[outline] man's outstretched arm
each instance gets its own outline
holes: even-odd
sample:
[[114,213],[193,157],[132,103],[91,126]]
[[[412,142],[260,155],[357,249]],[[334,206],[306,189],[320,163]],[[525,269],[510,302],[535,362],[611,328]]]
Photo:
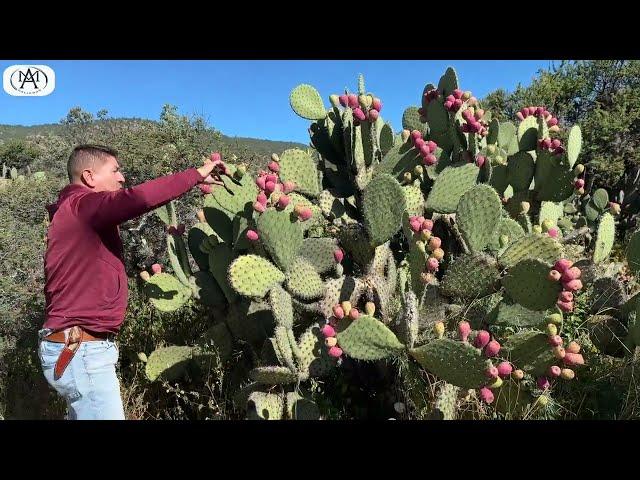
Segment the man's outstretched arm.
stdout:
[[210,176],[214,166],[213,162],[208,162],[202,167],[189,169],[173,174],[157,178],[132,187],[113,192],[97,192],[84,195],[78,203],[78,215],[85,219],[97,229],[118,225],[157,208],[182,195],[201,182],[212,183],[219,183]]

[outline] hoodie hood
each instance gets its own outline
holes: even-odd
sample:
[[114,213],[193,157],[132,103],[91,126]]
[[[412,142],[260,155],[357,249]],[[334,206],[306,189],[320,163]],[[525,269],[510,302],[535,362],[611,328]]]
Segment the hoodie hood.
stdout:
[[62,189],[59,194],[57,201],[54,203],[47,205],[46,208],[49,214],[49,220],[50,222],[62,203],[74,194],[87,188],[83,186],[75,184],[69,184]]

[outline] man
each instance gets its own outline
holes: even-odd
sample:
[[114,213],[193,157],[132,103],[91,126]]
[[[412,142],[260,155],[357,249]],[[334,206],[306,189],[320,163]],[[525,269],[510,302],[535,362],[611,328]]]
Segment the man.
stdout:
[[124,319],[128,297],[127,278],[124,266],[118,225],[157,208],[182,195],[198,184],[221,184],[220,177],[213,171],[218,162],[209,161],[202,166],[155,179],[127,189],[123,188],[124,180],[115,150],[99,145],[82,145],[75,148],[69,157],[67,169],[70,184],[63,188],[56,203],[48,206],[50,224],[47,233],[47,248],[44,261],[45,271],[46,320],[39,334],[39,353],[44,375],[51,386],[66,399],[71,419],[125,419],[115,367],[119,352],[114,339]]

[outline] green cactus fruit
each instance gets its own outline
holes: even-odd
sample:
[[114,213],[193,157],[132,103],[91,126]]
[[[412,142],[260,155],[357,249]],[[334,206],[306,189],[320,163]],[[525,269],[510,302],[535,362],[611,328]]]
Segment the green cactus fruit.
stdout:
[[557,259],[562,258],[563,254],[562,246],[554,239],[546,235],[533,233],[524,236],[512,242],[502,255],[499,258],[499,262],[506,267],[511,267],[525,259],[532,258],[537,258],[552,265]]
[[456,71],[452,67],[448,67],[444,75],[440,79],[438,85],[438,89],[442,93],[442,97],[446,97],[453,94],[454,90],[459,89],[459,84],[458,77]]
[[221,243],[212,247],[209,254],[209,270],[212,275],[222,290],[229,303],[233,303],[238,296],[230,284],[228,278],[228,273],[229,267],[234,259],[234,256],[228,244]]
[[545,375],[549,367],[558,361],[554,356],[552,347],[549,343],[547,335],[538,331],[525,330],[511,335],[503,344],[504,354],[513,365],[531,375],[536,376]]
[[250,254],[238,257],[231,264],[229,268],[229,282],[236,292],[243,296],[263,298],[274,285],[285,281],[285,275],[279,270],[268,260],[257,255]]
[[500,272],[494,259],[486,255],[463,254],[455,259],[455,260],[448,269],[443,279],[441,286],[442,293],[447,296],[457,298],[476,298],[488,295],[495,291],[500,276]]
[[528,116],[519,124],[517,132],[519,151],[531,151],[537,149],[538,133],[538,123],[535,116]]
[[440,213],[455,213],[461,196],[476,185],[479,172],[479,168],[474,163],[469,163],[461,166],[450,166],[445,168],[438,176],[430,192],[426,202],[427,209]]
[[167,273],[159,273],[151,276],[148,281],[144,283],[144,290],[154,307],[163,312],[172,312],[182,307],[190,298],[192,294],[191,289],[183,284],[175,277]]
[[308,238],[304,240],[300,252],[300,256],[306,259],[314,268],[319,274],[325,274],[329,272],[335,267],[336,263],[334,255],[337,249],[339,248],[335,239],[334,238]]
[[188,244],[191,255],[200,269],[201,270],[209,270],[209,256],[200,249],[202,242],[206,240],[209,235],[214,235],[214,232],[208,224],[200,222],[196,224],[193,228],[189,229],[188,238]]
[[185,374],[192,359],[193,353],[193,348],[186,346],[170,346],[157,349],[151,353],[147,360],[145,367],[145,371],[147,378],[151,381],[166,381],[171,382],[179,378]]
[[320,420],[320,412],[316,403],[309,399],[304,398],[296,392],[288,392],[286,395],[286,402],[288,419],[295,420]]
[[[499,222],[498,226],[488,246],[488,248],[492,253],[500,255],[504,252],[509,245],[525,235],[525,231],[519,223],[510,218],[502,217]],[[500,238],[506,236],[508,240],[506,245],[501,245]]]
[[226,305],[227,300],[221,288],[211,274],[207,271],[200,271],[195,273],[189,280],[195,298],[204,305],[211,307],[217,307]]
[[285,270],[288,268],[296,257],[303,243],[303,232],[300,223],[287,212],[270,209],[259,215],[256,223],[261,242],[275,263],[280,269]]
[[254,392],[249,395],[247,406],[247,419],[252,420],[281,420],[283,417],[285,412],[284,397],[282,394],[259,392]]
[[500,198],[492,187],[487,185],[476,185],[461,196],[457,209],[457,213],[456,218],[462,235],[471,252],[478,253],[482,251],[491,241],[495,234],[496,230],[501,218],[502,204]]
[[634,275],[637,275],[640,270],[640,230],[636,230],[631,236],[627,245],[626,250],[626,257],[629,268]]
[[574,125],[570,130],[567,145],[567,159],[569,163],[570,167],[573,167],[580,153],[582,146],[582,136],[580,127],[578,125]]
[[598,228],[594,247],[593,260],[594,263],[599,263],[605,260],[611,252],[615,239],[615,221],[613,216],[607,212],[601,216],[600,222]]
[[541,327],[548,323],[546,319],[548,312],[542,311],[536,311],[528,309],[517,303],[504,300],[497,306],[497,315],[492,319],[492,323],[499,326],[512,327]]
[[269,293],[269,301],[276,323],[285,327],[290,328],[293,326],[293,309],[291,295],[278,284],[275,284],[271,289]]
[[487,383],[486,370],[493,365],[487,358],[483,356],[481,350],[475,348],[468,343],[456,341],[446,338],[442,338],[430,342],[422,346],[410,350],[410,354],[424,368],[441,379],[458,387],[475,389],[483,387]]
[[307,152],[297,149],[288,149],[281,154],[279,163],[280,167],[279,175],[282,182],[289,181],[294,182],[296,186],[295,190],[305,195],[312,197],[317,197],[321,191],[318,178],[316,165],[313,159]]
[[251,380],[262,384],[275,385],[295,383],[298,379],[298,375],[290,370],[289,368],[277,366],[278,367],[259,367],[254,369],[249,372],[249,376]]
[[361,315],[357,320],[351,320],[346,318],[340,322],[337,335],[338,343],[346,355],[356,359],[369,361],[378,360],[392,356],[398,353],[404,349],[404,345],[400,343],[394,333],[390,330],[380,321],[373,317],[366,315]]
[[298,298],[307,301],[319,299],[324,295],[325,286],[320,276],[310,262],[301,257],[297,257],[293,262],[287,272],[285,285],[288,291]]
[[327,114],[325,108],[321,95],[312,85],[302,84],[294,88],[290,94],[290,104],[295,113],[301,117],[310,120],[320,120],[325,118]]
[[510,268],[507,274],[502,281],[504,287],[510,298],[524,307],[533,310],[545,310],[554,306],[562,287],[560,283],[548,279],[548,275],[551,268],[549,264],[536,259],[529,258],[521,261]]
[[406,208],[404,192],[400,184],[390,175],[383,174],[375,177],[366,187],[363,192],[362,208],[364,217],[364,224],[372,244],[377,246],[386,242],[401,228],[402,215]]
[[534,177],[535,167],[533,156],[523,150],[511,156],[509,156],[507,166],[507,179],[509,183],[513,187],[514,191],[519,191],[528,190]]

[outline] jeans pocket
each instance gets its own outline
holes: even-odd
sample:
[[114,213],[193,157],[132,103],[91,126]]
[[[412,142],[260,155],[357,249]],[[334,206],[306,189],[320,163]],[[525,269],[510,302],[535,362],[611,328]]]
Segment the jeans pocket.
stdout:
[[58,358],[64,347],[64,343],[58,343],[46,341],[41,341],[39,345],[39,356],[43,369],[53,368]]

